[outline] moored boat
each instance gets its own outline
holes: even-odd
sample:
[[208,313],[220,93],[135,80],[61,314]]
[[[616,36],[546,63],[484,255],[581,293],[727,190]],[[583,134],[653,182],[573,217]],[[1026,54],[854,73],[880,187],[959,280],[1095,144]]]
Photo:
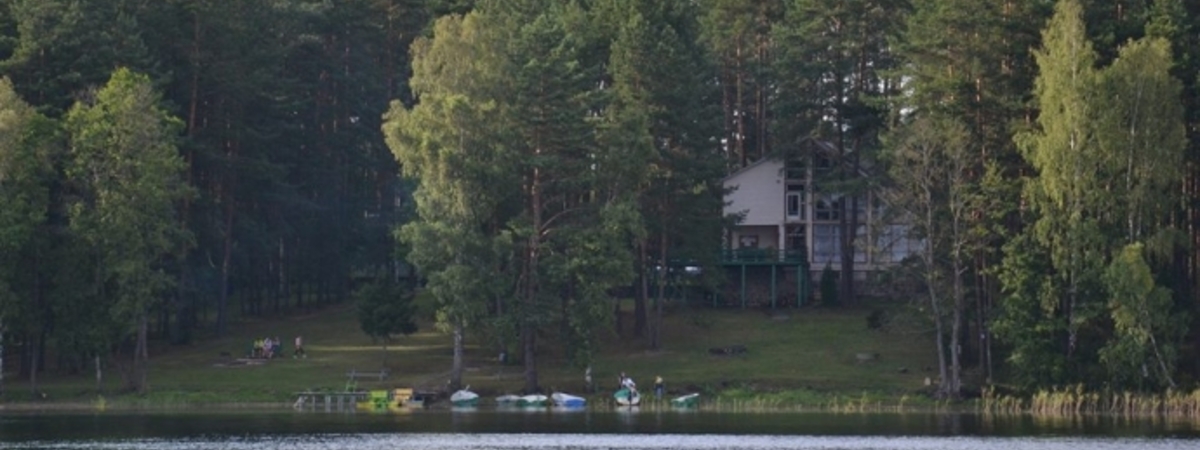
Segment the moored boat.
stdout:
[[407,412],[414,408],[418,409],[424,407],[424,399],[416,394],[412,388],[397,388],[390,390],[373,390],[368,392],[365,399],[356,404],[358,409],[376,412]]
[[450,397],[451,404],[455,407],[473,407],[478,405],[479,395],[469,390],[469,385],[468,387],[454,392]]
[[516,406],[521,407],[544,407],[548,405],[549,399],[547,396],[539,394],[530,394],[519,398],[516,403]]
[[681,408],[692,408],[698,406],[699,397],[699,393],[693,393],[671,399],[670,403],[672,407]]
[[629,406],[638,405],[640,402],[640,394],[635,390],[631,390],[626,388],[622,388],[614,393],[613,397],[617,404],[623,406]]
[[568,408],[577,408],[586,406],[586,399],[580,397],[560,392],[556,392],[551,395],[551,398],[556,406]]
[[497,406],[504,407],[509,407],[517,405],[521,397],[516,395],[507,394],[499,396],[495,399]]

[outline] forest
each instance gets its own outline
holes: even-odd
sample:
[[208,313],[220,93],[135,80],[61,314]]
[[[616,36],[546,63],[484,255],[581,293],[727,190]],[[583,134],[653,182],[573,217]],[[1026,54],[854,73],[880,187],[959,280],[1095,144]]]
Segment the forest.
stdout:
[[[991,383],[1031,389],[1079,384],[1098,389],[1153,392],[1197,387],[1200,367],[1200,2],[1167,0],[0,0],[0,373],[33,380],[45,372],[78,373],[114,368],[131,392],[147,389],[148,341],[178,344],[226,333],[237,318],[284,315],[341,302],[365,291],[405,306],[418,288],[431,300],[436,324],[455,343],[453,383],[460,383],[466,339],[485,339],[523,363],[525,391],[537,391],[538,351],[552,341],[582,368],[596,352],[600,330],[625,327],[659,349],[665,277],[652,276],[678,260],[705,267],[715,265],[724,231],[737,217],[722,217],[722,177],[765,157],[805,162],[804,139],[822,139],[841,152],[825,185],[849,194],[877,188],[903,215],[924,247],[890,276],[911,280],[914,291],[895,294],[922,313],[939,359],[936,395],[950,399]],[[866,303],[844,257],[835,305]],[[637,305],[633,324],[622,324],[613,299],[626,294]],[[842,203],[842,230],[858,229],[857,205]],[[706,269],[703,284],[722,284],[719,271]],[[842,232],[842,248],[854,249],[857,233]]]

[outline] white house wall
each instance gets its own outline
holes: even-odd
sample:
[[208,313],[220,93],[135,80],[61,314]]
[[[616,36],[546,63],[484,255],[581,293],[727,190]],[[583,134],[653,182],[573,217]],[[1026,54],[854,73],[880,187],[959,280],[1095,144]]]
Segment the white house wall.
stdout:
[[768,159],[747,167],[723,181],[725,188],[733,190],[726,196],[725,214],[745,214],[744,220],[738,225],[747,226],[776,226],[783,223],[785,188],[784,181],[783,162]]

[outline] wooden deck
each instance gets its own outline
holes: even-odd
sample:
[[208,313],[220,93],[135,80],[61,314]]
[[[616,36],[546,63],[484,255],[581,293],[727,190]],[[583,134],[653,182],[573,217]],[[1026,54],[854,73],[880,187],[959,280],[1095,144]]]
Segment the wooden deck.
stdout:
[[368,392],[363,391],[341,392],[319,391],[297,392],[297,399],[292,408],[301,411],[350,412],[355,411],[359,402],[365,401],[368,397]]

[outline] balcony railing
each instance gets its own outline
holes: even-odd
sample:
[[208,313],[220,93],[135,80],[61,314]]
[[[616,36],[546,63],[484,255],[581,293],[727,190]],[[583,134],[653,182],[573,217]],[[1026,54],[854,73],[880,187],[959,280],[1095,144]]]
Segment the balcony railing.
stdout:
[[737,249],[723,249],[721,259],[723,263],[801,263],[807,261],[807,253],[805,249],[790,249],[784,250],[768,248],[739,248]]

